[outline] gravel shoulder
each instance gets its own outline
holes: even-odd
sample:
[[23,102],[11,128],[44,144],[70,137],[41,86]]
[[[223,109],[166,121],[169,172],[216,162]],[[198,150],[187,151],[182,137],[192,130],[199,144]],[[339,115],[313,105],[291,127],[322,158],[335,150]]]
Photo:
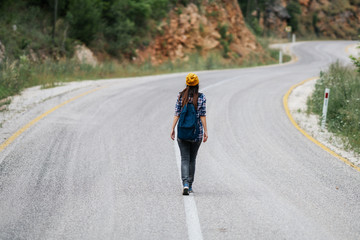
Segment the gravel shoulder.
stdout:
[[326,130],[327,129],[322,130],[320,126],[320,116],[313,114],[307,114],[307,106],[306,102],[309,96],[310,97],[314,90],[317,79],[306,82],[305,84],[299,86],[293,90],[289,97],[288,102],[288,106],[291,114],[298,125],[305,131],[314,138],[327,147],[341,156],[347,159],[355,165],[360,166],[360,156],[354,152],[350,150],[346,149],[346,145],[343,138],[339,137],[332,133]]
[[81,88],[95,86],[95,81],[84,81],[82,82],[77,82],[65,83],[59,86],[52,88],[43,89],[39,86],[28,88],[21,92],[21,94],[11,97],[11,103],[7,106],[6,110],[0,113],[0,123],[3,124],[14,119],[16,119],[17,115],[22,113],[30,109],[38,104],[58,96],[63,95]]
[[94,81],[86,81],[65,83],[53,88],[42,89],[41,86],[37,86],[25,89],[18,95],[10,97],[11,102],[6,108],[5,110],[0,111],[0,139],[4,141],[26,124],[33,119],[53,107],[61,103],[78,94],[103,85],[106,84],[107,80],[98,80]]

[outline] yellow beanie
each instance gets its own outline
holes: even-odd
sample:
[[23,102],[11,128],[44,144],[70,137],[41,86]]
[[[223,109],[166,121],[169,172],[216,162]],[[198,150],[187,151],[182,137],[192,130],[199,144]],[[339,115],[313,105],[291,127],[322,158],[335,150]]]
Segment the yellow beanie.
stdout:
[[189,86],[195,86],[199,84],[199,80],[197,75],[193,73],[189,73],[186,77],[186,84]]

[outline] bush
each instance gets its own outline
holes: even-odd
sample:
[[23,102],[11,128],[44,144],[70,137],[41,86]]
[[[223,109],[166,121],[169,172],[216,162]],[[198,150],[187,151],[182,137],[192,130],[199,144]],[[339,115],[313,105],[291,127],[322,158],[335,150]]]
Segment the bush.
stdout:
[[[20,56],[33,51],[37,57],[44,59],[43,56],[52,56],[55,60],[65,56],[71,57],[73,44],[79,40],[99,52],[106,52],[121,59],[124,56],[130,60],[135,54],[135,50],[149,44],[150,40],[156,32],[156,25],[162,18],[166,16],[170,7],[180,3],[176,0],[70,0],[58,1],[56,28],[54,40],[52,36],[54,20],[54,0],[2,0],[0,7],[0,34],[2,43],[6,46],[7,56],[13,60],[19,59]],[[194,0],[190,0],[183,3],[199,3]],[[17,30],[12,29],[16,24]]]
[[358,71],[360,74],[360,57],[356,58],[354,56],[350,56],[350,58],[357,69],[357,73]]
[[220,37],[221,35],[221,39],[225,39],[227,38],[227,34],[228,26],[227,24],[223,24],[218,26]]
[[314,93],[308,102],[309,106],[309,111],[313,112],[321,116],[322,114],[323,100],[325,88],[330,88],[330,93],[327,117],[327,125],[329,130],[347,138],[351,148],[360,153],[360,135],[358,134],[360,131],[360,75],[356,72],[354,68],[341,65],[338,61],[330,66],[328,72],[321,72],[320,78],[316,84]]
[[299,16],[301,13],[301,7],[298,1],[299,0],[291,0],[286,7],[287,10],[290,16],[290,18],[288,21],[288,26],[289,24],[292,28],[292,31],[295,32],[298,30],[299,20]]
[[[360,74],[360,57],[357,57],[357,58],[351,55],[350,54],[350,58],[354,65],[357,69],[357,70]],[[360,45],[358,45],[357,48],[360,48]]]
[[150,2],[151,10],[152,8],[151,14],[151,18],[152,18],[156,20],[160,20],[167,15],[168,11],[169,1],[167,0],[153,0]]
[[100,28],[101,24],[101,11],[102,9],[100,0],[72,0],[70,2],[69,9],[67,13],[67,19],[70,24],[70,35],[72,38],[80,40],[86,44],[88,44],[94,39]]
[[148,27],[149,29],[149,22],[156,20],[156,21],[166,16],[168,10],[169,4],[168,0],[141,0],[137,1],[127,0],[113,0],[111,4],[104,5],[103,10],[103,16],[105,25],[104,32],[104,36],[107,42],[109,43],[106,49],[108,53],[114,56],[120,57],[123,55],[131,59],[135,54],[134,50],[145,43],[140,39],[146,39],[149,34]]
[[5,98],[11,95],[17,94],[28,85],[26,84],[31,77],[31,69],[30,62],[26,56],[21,56],[19,61],[15,61],[11,63],[10,61],[6,60],[0,64],[0,99]]
[[257,18],[256,17],[252,17],[250,22],[249,24],[255,35],[260,36],[262,35],[263,31],[262,27],[261,27]]
[[226,24],[221,24],[223,25],[218,25],[219,33],[221,37],[220,42],[223,48],[223,57],[225,58],[229,58],[229,56],[228,54],[230,50],[230,45],[233,39],[233,35],[231,34],[227,34],[228,29],[228,25]]
[[223,50],[223,57],[225,58],[229,58],[229,55],[228,54],[230,50],[229,46],[229,42],[225,40],[221,39],[220,42],[221,46],[222,44]]

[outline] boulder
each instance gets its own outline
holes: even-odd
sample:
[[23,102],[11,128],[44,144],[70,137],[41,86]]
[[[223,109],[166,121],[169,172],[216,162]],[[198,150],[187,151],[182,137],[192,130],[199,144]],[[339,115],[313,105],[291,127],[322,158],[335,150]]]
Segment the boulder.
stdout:
[[203,44],[203,50],[205,50],[205,51],[213,49],[219,46],[220,42],[217,40],[216,39],[207,37],[207,38],[204,39]]
[[29,50],[28,59],[29,57],[30,61],[35,62],[39,61],[38,60],[37,54],[32,50],[34,49],[31,49]]
[[75,48],[74,59],[82,63],[88,64],[94,66],[98,65],[98,61],[92,51],[83,44],[84,45],[76,45]]

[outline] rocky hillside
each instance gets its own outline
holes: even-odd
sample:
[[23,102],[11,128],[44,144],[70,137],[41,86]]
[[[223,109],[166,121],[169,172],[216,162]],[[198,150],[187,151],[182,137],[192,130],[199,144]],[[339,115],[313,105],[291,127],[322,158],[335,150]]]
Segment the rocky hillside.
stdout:
[[300,0],[301,8],[302,9],[300,21],[302,26],[300,29],[303,33],[312,31],[319,36],[323,36],[342,39],[356,39],[360,32],[360,0],[355,0],[351,1],[347,0]]
[[[99,62],[112,61],[141,63],[150,61],[154,66],[171,60],[185,62],[196,54],[207,59],[208,53],[215,54],[222,62],[240,64],[245,61],[250,62],[256,61],[260,64],[268,61],[271,57],[257,41],[253,33],[261,37],[265,36],[288,37],[284,27],[291,25],[299,37],[326,37],[334,39],[356,39],[360,33],[360,0],[166,0],[67,0],[59,1],[37,0],[2,0],[0,7],[0,61],[5,58],[16,62],[25,55],[31,62],[41,63],[50,60],[86,59],[92,66]],[[53,6],[58,1],[58,7]]]
[[[262,34],[276,35],[282,37],[286,37],[285,26],[291,25],[294,31],[300,36],[306,37],[310,36],[325,37],[333,39],[357,39],[360,34],[360,0],[274,0],[272,4],[264,4],[262,9],[251,6],[252,9],[246,19],[258,18],[258,25],[254,26],[255,30],[258,27],[264,30]],[[250,26],[253,21],[249,22]]]
[[141,50],[137,50],[138,61],[143,61],[150,58],[153,64],[158,64],[169,60],[173,61],[178,60],[186,61],[191,53],[197,52],[204,55],[211,51],[218,51],[222,53],[223,57],[231,60],[240,61],[251,54],[258,54],[261,58],[266,55],[260,44],[257,42],[255,37],[246,26],[239,6],[237,0],[205,1],[197,5],[191,3],[186,6],[178,5],[170,11],[168,17],[163,20],[157,29],[159,34],[154,39],[147,48]]

